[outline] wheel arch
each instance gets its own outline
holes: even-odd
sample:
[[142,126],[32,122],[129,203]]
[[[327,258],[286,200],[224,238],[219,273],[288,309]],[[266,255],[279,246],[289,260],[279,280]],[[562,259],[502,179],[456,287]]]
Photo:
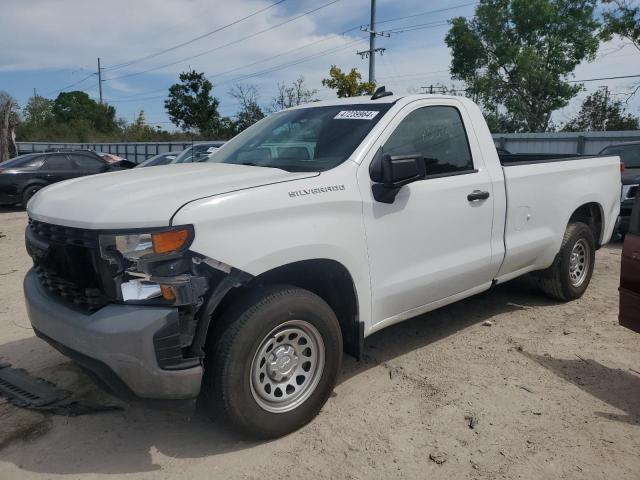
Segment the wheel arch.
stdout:
[[[271,285],[288,285],[298,287],[312,292],[320,297],[330,306],[337,316],[342,333],[345,353],[360,358],[364,336],[364,324],[359,317],[359,307],[357,290],[352,276],[348,269],[340,262],[330,259],[309,259],[294,262],[279,266],[252,277],[247,276],[242,283],[233,288],[229,289],[212,312],[211,323],[215,325],[217,317],[250,289]],[[216,329],[209,329],[212,333]]]
[[600,248],[603,242],[604,226],[603,221],[604,217],[603,208],[601,204],[597,202],[588,202],[581,205],[575,209],[568,220],[567,225],[576,222],[582,222],[589,226],[596,242],[596,248]]

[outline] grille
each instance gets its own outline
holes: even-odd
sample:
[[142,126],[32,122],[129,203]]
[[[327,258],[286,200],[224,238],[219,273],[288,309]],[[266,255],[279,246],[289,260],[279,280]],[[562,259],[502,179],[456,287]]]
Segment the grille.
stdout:
[[638,187],[637,185],[632,187],[628,189],[627,197],[629,199],[635,199]]
[[34,270],[40,282],[40,284],[52,293],[73,304],[81,308],[89,310],[96,310],[103,306],[107,303],[107,298],[100,289],[83,287],[73,282],[60,277],[54,272],[40,265],[35,265]]
[[62,226],[50,224],[29,219],[29,227],[38,238],[55,243],[72,245],[95,249],[98,249],[98,234],[96,231]]
[[[100,272],[103,262],[100,258],[98,247],[98,235],[96,231],[60,226],[37,221],[29,220],[29,227],[35,248],[26,247],[32,256],[34,263],[34,270],[41,285],[54,295],[71,304],[84,310],[93,311],[100,308],[109,302],[109,296],[105,292]],[[27,235],[27,242],[30,243],[30,235]],[[44,250],[40,244],[47,245]]]

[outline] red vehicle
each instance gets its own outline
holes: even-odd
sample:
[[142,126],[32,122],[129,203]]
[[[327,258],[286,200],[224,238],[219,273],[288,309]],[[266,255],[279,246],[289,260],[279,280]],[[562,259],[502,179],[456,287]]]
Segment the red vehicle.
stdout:
[[620,304],[619,323],[624,326],[630,329],[640,333],[640,196],[637,196],[636,201],[631,216],[629,230],[624,240],[621,264],[620,295]]

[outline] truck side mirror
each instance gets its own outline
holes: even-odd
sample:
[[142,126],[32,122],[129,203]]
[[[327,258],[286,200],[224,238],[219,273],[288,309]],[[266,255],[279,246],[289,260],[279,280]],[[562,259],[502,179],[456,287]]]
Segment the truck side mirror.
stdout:
[[379,150],[372,162],[370,168],[370,177],[374,183],[372,190],[375,200],[384,203],[393,203],[398,192],[403,186],[426,177],[426,168],[424,156],[417,154],[394,156],[384,154]]

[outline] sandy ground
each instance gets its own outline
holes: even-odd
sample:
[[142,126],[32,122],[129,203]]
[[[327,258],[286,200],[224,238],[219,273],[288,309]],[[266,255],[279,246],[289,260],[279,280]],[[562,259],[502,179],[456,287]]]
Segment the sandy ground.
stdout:
[[[583,299],[565,305],[549,301],[522,282],[508,285],[382,331],[367,339],[365,360],[359,363],[347,357],[336,391],[319,416],[307,427],[282,439],[265,443],[250,442],[227,430],[201,412],[192,417],[128,406],[122,411],[69,418],[21,410],[5,403],[0,406],[0,478],[93,478],[109,476],[120,478],[328,478],[531,479],[640,479],[640,336],[617,325],[617,296],[620,244],[599,250],[594,278]],[[0,209],[0,357],[77,393],[110,402],[79,369],[32,334],[23,303],[21,280],[30,263],[22,245],[26,216],[18,209]]]

